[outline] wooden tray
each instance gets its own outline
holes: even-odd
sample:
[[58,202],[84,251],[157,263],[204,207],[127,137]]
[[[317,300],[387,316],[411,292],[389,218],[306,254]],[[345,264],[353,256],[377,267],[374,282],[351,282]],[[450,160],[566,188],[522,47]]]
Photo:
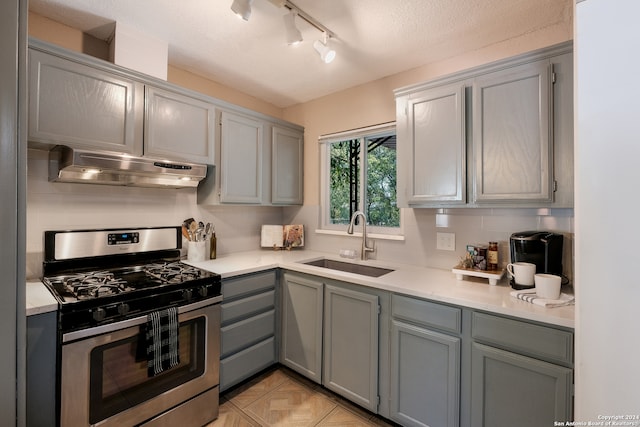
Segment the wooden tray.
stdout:
[[456,276],[456,280],[464,280],[464,276],[470,276],[474,277],[485,278],[489,280],[489,285],[495,286],[499,280],[503,277],[504,273],[504,269],[500,270],[486,270],[486,271],[471,269],[462,268],[458,268],[454,267],[452,271]]

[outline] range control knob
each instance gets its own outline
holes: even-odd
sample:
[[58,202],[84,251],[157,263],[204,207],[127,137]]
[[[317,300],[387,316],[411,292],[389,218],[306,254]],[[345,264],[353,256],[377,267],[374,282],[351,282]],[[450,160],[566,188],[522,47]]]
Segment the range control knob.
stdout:
[[95,321],[103,321],[106,316],[106,312],[104,308],[98,308],[94,310],[93,309],[92,316]]
[[129,311],[130,308],[128,304],[124,303],[122,303],[117,306],[118,313],[121,315],[126,315]]
[[192,290],[190,289],[185,289],[184,291],[183,289],[182,295],[183,299],[187,300],[191,300],[192,296]]
[[201,286],[198,290],[199,295],[202,297],[206,297],[208,294],[208,288],[205,286]]

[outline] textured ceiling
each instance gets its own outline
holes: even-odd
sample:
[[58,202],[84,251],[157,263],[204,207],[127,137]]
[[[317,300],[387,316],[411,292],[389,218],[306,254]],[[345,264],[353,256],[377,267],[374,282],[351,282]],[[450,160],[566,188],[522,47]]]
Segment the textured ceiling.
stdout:
[[277,7],[267,0],[254,0],[250,21],[239,20],[230,10],[231,0],[29,0],[31,11],[103,39],[111,37],[114,22],[121,22],[169,43],[169,63],[282,107],[308,101],[340,90],[516,37],[571,20],[572,0],[292,0],[296,5],[337,35],[330,42],[337,52],[336,61],[323,65],[312,46],[313,41],[321,37],[320,31],[300,19],[296,21],[305,41],[297,46],[287,46],[282,16],[289,10]]

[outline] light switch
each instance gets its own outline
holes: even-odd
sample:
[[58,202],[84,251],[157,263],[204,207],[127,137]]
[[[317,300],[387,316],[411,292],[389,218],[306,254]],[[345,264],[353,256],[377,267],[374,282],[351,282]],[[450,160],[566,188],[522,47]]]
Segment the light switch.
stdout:
[[436,249],[440,250],[455,251],[455,233],[451,233],[437,232],[436,235],[437,240],[436,245]]

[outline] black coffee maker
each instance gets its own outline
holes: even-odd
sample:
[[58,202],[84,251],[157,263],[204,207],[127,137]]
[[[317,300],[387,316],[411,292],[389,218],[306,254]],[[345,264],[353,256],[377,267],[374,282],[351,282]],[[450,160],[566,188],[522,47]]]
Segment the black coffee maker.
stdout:
[[526,231],[522,232],[513,233],[510,238],[510,248],[511,262],[526,262],[536,264],[536,273],[547,273],[562,276],[563,272],[562,258],[563,254],[563,235],[546,231]]

